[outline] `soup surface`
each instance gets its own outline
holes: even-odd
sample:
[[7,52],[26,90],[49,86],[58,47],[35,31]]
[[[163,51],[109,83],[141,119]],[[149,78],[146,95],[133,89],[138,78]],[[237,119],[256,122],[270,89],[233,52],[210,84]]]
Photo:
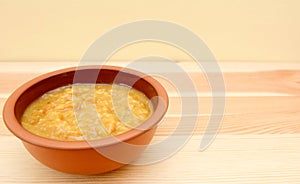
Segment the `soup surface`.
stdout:
[[43,95],[30,104],[25,111],[21,119],[22,126],[29,131],[37,135],[53,139],[70,141],[83,140],[94,140],[109,136],[118,135],[123,133],[139,125],[151,115],[152,111],[152,105],[150,100],[142,93],[134,89],[127,86],[114,84],[113,85],[105,84],[75,84],[58,88],[48,92]]

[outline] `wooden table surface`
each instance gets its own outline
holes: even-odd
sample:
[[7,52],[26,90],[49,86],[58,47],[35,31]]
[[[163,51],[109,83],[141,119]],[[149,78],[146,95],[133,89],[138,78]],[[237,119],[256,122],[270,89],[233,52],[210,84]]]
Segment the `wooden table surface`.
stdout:
[[[184,148],[168,159],[155,164],[140,166],[129,165],[109,173],[93,176],[86,176],[65,174],[49,169],[38,162],[26,151],[21,142],[9,132],[3,124],[2,114],[0,120],[0,184],[21,183],[300,183],[300,64],[284,62],[271,63],[229,62],[220,64],[224,76],[226,87],[226,108],[222,125],[214,142],[203,152],[199,152],[199,146],[208,121],[211,116],[211,97],[209,84],[201,71],[193,66],[193,62],[178,62],[190,74],[191,78],[195,81],[199,97],[199,107],[198,123],[191,138]],[[46,72],[69,66],[78,66],[76,62],[0,62],[0,108],[1,112],[6,99],[18,86],[34,77]],[[173,87],[163,80],[159,79],[167,89],[170,97],[170,107],[164,120],[157,130],[153,141],[159,141],[169,136],[177,125],[181,115],[180,99]],[[125,62],[113,62],[112,65],[125,65]]]

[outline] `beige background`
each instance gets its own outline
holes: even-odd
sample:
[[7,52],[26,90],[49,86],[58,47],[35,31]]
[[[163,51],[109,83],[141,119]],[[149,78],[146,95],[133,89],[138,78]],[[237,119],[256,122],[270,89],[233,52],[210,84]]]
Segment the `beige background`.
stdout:
[[[156,19],[174,22],[186,27],[200,36],[220,61],[300,61],[300,1],[296,0],[224,0],[200,1],[152,0],[147,1],[135,0],[87,1],[67,0],[63,1],[57,0],[0,0],[0,61],[78,61],[90,44],[97,38],[112,28],[125,23],[145,19]],[[157,43],[142,43],[127,47],[113,56],[111,60],[130,60],[147,55],[159,55],[178,60],[191,59],[180,51],[172,47]]]

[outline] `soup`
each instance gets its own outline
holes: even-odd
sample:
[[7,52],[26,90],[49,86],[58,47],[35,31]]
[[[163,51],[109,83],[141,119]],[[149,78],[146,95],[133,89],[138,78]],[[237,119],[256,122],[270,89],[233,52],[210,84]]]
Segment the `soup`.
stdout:
[[126,132],[138,126],[150,116],[152,112],[152,106],[151,102],[144,94],[139,91],[124,85],[110,84],[73,84],[55,89],[46,93],[31,103],[26,109],[21,118],[22,126],[29,131],[37,135],[48,138],[67,141],[85,140],[93,140],[105,137],[118,135]]

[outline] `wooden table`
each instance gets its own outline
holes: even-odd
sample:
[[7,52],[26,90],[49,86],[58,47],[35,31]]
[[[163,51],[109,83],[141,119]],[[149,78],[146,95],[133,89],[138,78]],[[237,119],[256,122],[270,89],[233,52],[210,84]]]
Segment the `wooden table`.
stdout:
[[[300,183],[300,63],[288,63],[284,62],[272,63],[264,63],[234,62],[220,63],[224,76],[227,94],[226,101],[226,108],[222,126],[215,140],[207,150],[200,152],[198,148],[210,116],[215,116],[210,113],[211,107],[211,98],[209,85],[202,72],[192,66],[192,62],[177,62],[184,66],[192,78],[196,81],[200,107],[197,126],[189,142],[178,153],[166,160],[155,164],[143,166],[135,166],[129,165],[112,172],[95,176],[85,176],[65,174],[49,169],[38,162],[26,151],[21,142],[8,131],[1,121],[0,126],[0,183],[130,183]],[[29,79],[46,72],[69,66],[75,66],[79,63],[71,62],[0,62],[0,104],[1,112],[5,101],[12,91]],[[171,86],[162,81],[166,87],[170,96],[170,107],[165,119],[158,129],[153,141],[163,140],[174,130],[181,115],[180,106],[180,99]],[[122,62],[108,63],[118,65],[126,65]]]

